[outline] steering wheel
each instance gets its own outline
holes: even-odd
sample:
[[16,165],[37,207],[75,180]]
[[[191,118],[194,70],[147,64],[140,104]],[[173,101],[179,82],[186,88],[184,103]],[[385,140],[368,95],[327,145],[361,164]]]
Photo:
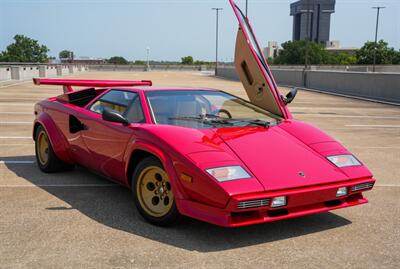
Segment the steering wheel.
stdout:
[[[217,109],[213,111],[212,110],[212,114],[213,114],[219,117],[224,118],[232,119],[232,115],[231,114],[228,110],[224,109]],[[225,117],[220,115],[221,114],[225,114]]]

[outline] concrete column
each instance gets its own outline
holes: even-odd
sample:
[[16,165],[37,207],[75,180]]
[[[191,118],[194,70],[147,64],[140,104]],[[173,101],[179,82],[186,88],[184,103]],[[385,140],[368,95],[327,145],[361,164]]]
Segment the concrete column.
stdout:
[[82,70],[82,66],[79,65],[78,68],[78,72],[81,72]]
[[56,66],[56,72],[57,76],[62,76],[62,66]]
[[71,65],[69,65],[68,68],[70,74],[74,73],[73,72],[73,66]]
[[20,80],[21,76],[21,71],[19,66],[12,66],[11,69],[11,79],[14,80]]
[[41,66],[38,67],[39,71],[39,77],[46,77],[46,66],[41,65]]

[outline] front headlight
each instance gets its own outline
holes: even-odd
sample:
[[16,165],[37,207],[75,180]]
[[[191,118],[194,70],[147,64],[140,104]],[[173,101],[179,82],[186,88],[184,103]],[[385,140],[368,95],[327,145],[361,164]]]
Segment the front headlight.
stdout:
[[226,167],[221,167],[206,169],[206,172],[216,179],[217,181],[222,182],[240,179],[244,179],[251,178],[251,176],[240,166],[230,166]]
[[342,154],[344,155],[340,155],[328,156],[327,159],[338,167],[340,168],[354,166],[360,166],[362,165],[353,155],[349,154]]

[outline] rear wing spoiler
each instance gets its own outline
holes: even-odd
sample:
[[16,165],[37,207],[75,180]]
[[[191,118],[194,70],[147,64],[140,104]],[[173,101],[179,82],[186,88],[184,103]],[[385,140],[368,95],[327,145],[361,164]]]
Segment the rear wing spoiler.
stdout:
[[137,81],[113,80],[84,80],[62,79],[49,79],[33,78],[33,83],[36,85],[58,85],[63,86],[64,93],[70,92],[74,91],[72,87],[74,86],[79,87],[121,87],[144,86],[152,86],[152,81],[147,80]]

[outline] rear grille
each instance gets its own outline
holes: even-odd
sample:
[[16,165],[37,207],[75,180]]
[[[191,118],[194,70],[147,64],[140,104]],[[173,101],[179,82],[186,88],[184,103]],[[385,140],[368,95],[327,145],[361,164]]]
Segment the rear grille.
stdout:
[[370,183],[372,182],[368,183],[364,183],[356,185],[351,188],[351,191],[354,192],[367,189],[371,189],[373,187],[374,183]]
[[270,199],[259,199],[257,200],[250,200],[239,202],[238,206],[236,207],[239,209],[243,209],[259,207],[268,206],[269,204]]

